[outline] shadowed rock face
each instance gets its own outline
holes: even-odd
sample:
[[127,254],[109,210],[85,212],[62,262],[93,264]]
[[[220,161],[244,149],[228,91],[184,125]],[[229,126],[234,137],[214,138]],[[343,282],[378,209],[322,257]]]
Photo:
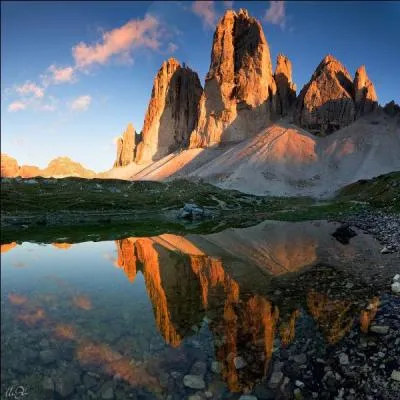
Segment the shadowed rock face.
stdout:
[[392,100],[392,101],[386,104],[383,109],[386,114],[393,117],[397,115],[400,115],[400,106],[397,104]]
[[198,105],[202,91],[202,87],[199,79],[197,73],[186,67],[182,67],[177,60],[172,58],[164,62],[155,78],[149,105],[146,113],[142,135],[142,141],[138,144],[135,161],[141,164],[152,161],[155,161],[172,152],[188,145],[190,132],[193,130],[197,123],[198,109]]
[[277,87],[278,96],[277,107],[277,113],[283,115],[283,116],[288,114],[291,107],[294,103],[296,98],[296,86],[292,80],[292,65],[290,61],[285,55],[279,54],[277,58],[277,63],[275,71],[274,77]]
[[117,155],[116,160],[113,167],[120,167],[128,165],[134,161],[135,145],[135,139],[136,135],[135,130],[132,124],[130,123],[125,131],[122,136],[118,138],[117,143]]
[[353,85],[351,76],[343,65],[331,55],[327,55],[321,62],[312,76],[310,82],[304,86],[299,95],[294,116],[294,122],[314,133],[324,136],[333,132],[353,122],[356,114],[355,105],[353,101]]
[[364,115],[373,111],[377,108],[377,98],[375,90],[373,83],[369,79],[364,65],[357,69],[354,80],[354,97],[356,109],[356,117]]
[[204,92],[200,101],[200,113],[198,126],[191,136],[190,147],[204,147],[223,142],[241,140],[253,135],[269,122],[271,114],[275,111],[272,99],[276,94],[276,86],[273,75],[269,49],[260,23],[245,10],[241,9],[238,13],[229,9],[218,23],[214,35],[210,68],[206,78]]

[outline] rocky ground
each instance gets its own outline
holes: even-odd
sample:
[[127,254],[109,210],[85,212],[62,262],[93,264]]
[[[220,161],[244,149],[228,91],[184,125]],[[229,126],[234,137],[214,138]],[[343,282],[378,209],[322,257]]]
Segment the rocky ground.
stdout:
[[389,214],[378,210],[374,212],[370,210],[368,211],[362,211],[346,216],[342,221],[358,228],[372,235],[383,245],[382,252],[385,253],[398,252],[400,249],[400,214]]

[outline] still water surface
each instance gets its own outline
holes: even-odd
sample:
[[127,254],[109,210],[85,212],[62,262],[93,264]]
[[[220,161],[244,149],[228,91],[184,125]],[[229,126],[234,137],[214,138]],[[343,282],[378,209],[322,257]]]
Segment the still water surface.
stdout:
[[372,288],[366,280],[376,266],[385,264],[378,243],[361,232],[345,246],[330,235],[339,225],[322,221],[302,223],[265,222],[255,227],[229,230],[211,235],[189,235],[185,237],[168,234],[155,237],[134,237],[113,241],[99,242],[38,244],[29,242],[3,244],[1,259],[1,371],[2,399],[22,386],[30,399],[66,398],[71,399],[142,399],[165,398],[171,399],[238,398],[245,393],[262,398],[294,398],[300,394],[306,398],[318,395],[334,399],[344,382],[330,388],[323,383],[326,365],[341,365],[337,349],[349,337],[368,341],[370,327],[380,310],[385,290]]

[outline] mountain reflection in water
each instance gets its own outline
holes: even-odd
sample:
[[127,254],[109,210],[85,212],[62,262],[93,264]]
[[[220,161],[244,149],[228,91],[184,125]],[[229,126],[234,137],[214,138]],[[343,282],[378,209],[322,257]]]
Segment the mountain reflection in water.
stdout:
[[[379,306],[379,298],[358,283],[352,284],[352,290],[346,290],[346,284],[363,271],[351,271],[351,266],[358,262],[374,263],[381,255],[372,239],[359,233],[346,247],[330,236],[337,225],[322,222],[289,224],[266,222],[255,227],[243,229],[232,229],[212,235],[189,235],[185,237],[168,234],[155,237],[133,237],[115,241],[116,251],[114,266],[121,269],[133,287],[141,274],[153,310],[155,323],[166,344],[178,350],[186,338],[195,337],[205,324],[212,339],[214,354],[212,358],[229,390],[235,392],[250,390],[256,382],[271,373],[273,352],[290,345],[296,338],[299,320],[303,318],[320,331],[327,346],[337,343],[356,325],[363,332],[367,332]],[[83,365],[99,364],[104,366],[104,371],[111,375],[117,374],[130,385],[143,385],[154,391],[158,381],[142,366],[135,365],[108,344],[93,340],[90,333],[78,325],[94,312],[103,312],[95,306],[97,300],[84,293],[85,286],[78,288],[65,283],[56,273],[52,279],[63,294],[67,293],[71,306],[86,313],[79,321],[59,321],[50,317],[50,311],[57,307],[57,293],[39,293],[31,300],[27,294],[14,292],[5,285],[2,289],[2,297],[6,294],[15,319],[32,328],[40,324],[52,333],[54,338],[75,343],[74,357]],[[56,253],[59,260],[76,246],[68,243],[52,243],[56,247],[65,251]],[[2,244],[2,252],[18,251],[18,244]]]

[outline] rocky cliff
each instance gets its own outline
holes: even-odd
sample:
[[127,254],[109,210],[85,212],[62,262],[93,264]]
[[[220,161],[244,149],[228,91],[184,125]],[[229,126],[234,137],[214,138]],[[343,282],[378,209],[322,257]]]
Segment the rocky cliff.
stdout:
[[117,154],[116,159],[114,163],[114,167],[120,167],[128,165],[134,161],[136,142],[135,144],[136,134],[134,127],[130,122],[125,132],[117,140]]
[[277,58],[277,62],[274,77],[277,87],[278,98],[276,112],[280,115],[284,116],[288,114],[290,110],[296,99],[296,86],[292,80],[292,65],[290,61],[285,55],[279,54]]
[[356,110],[356,117],[362,116],[369,113],[373,111],[377,108],[377,97],[373,83],[369,79],[366,70],[365,65],[359,67],[355,74],[354,83],[354,98]]
[[353,99],[353,79],[343,65],[336,59],[332,56],[328,54],[321,62],[313,74],[309,83],[304,86],[299,95],[294,116],[295,123],[309,130],[313,133],[324,136],[353,122],[356,114],[355,105]]
[[241,9],[238,13],[229,9],[218,23],[214,34],[210,67],[206,78],[204,92],[200,101],[200,112],[198,126],[191,136],[190,147],[202,147],[225,142],[242,140],[255,134],[269,122],[275,110],[275,97],[277,93],[277,89],[272,70],[269,48],[260,23],[245,10]]
[[41,169],[36,166],[26,165],[19,166],[17,160],[2,152],[1,157],[1,177],[15,177],[19,176],[23,178],[29,178],[38,176],[59,178],[71,176],[90,178],[94,178],[96,174],[94,171],[87,169],[80,164],[67,157],[59,157],[51,161],[45,169]]
[[312,76],[310,80],[302,89],[297,99],[293,119],[295,123],[317,135],[324,136],[344,127],[348,125],[358,118],[376,110],[378,105],[374,85],[369,79],[366,71],[365,66],[361,66],[356,72],[354,80],[344,66],[336,59],[332,55],[328,55],[321,62]]
[[190,132],[194,129],[197,123],[198,109],[198,105],[202,91],[202,87],[197,73],[184,65],[182,67],[177,60],[171,58],[163,63],[155,78],[150,101],[146,114],[142,134],[142,141],[138,144],[136,154],[135,162],[142,164],[160,159],[171,152],[188,145]]

